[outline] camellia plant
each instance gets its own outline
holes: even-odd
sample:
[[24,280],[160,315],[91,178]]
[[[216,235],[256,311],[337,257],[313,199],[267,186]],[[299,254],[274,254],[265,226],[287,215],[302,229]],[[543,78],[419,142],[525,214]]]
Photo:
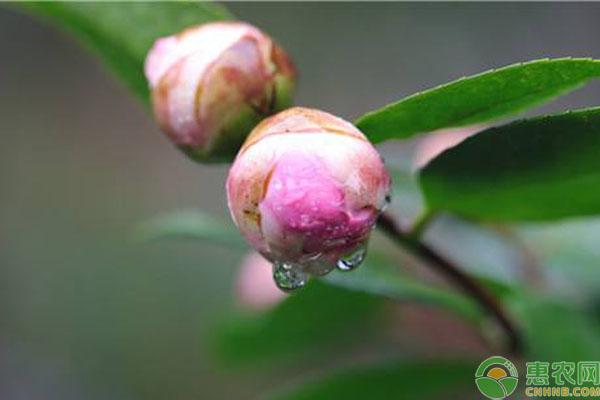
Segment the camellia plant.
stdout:
[[[527,258],[541,259],[521,265],[523,275],[546,275],[543,245],[539,250],[535,238],[517,225],[526,222],[554,222],[565,218],[594,216],[600,213],[600,108],[590,108],[502,123],[507,118],[547,102],[600,76],[600,61],[584,58],[545,59],[519,63],[461,79],[421,92],[369,112],[351,122],[323,110],[292,106],[297,73],[289,53],[258,27],[234,19],[223,7],[210,3],[175,3],[152,4],[32,3],[23,7],[46,17],[71,32],[96,53],[151,110],[160,128],[177,148],[199,163],[232,162],[224,190],[234,226],[200,212],[179,212],[155,218],[139,228],[145,238],[180,236],[224,244],[234,251],[255,250],[247,258],[237,284],[239,298],[251,311],[234,317],[217,330],[215,348],[221,359],[242,364],[312,354],[341,341],[347,346],[375,335],[384,322],[393,320],[385,302],[425,304],[451,313],[483,339],[485,349],[476,354],[501,353],[517,363],[536,357],[598,359],[598,324],[589,311],[545,288],[535,287],[526,279],[511,283],[461,264],[460,256],[450,256],[427,238],[431,227],[442,219],[452,219],[453,232],[468,230],[475,237],[492,235]],[[357,369],[276,394],[282,398],[403,398],[446,397],[447,390],[473,386],[476,362],[441,359],[430,361],[417,358]],[[384,163],[375,144],[420,138],[414,174]],[[401,249],[391,252],[380,235],[370,239],[375,228]],[[421,195],[420,213],[403,209],[402,199],[414,204]],[[442,324],[437,329],[449,329],[447,337],[461,330]],[[560,329],[547,330],[555,315]],[[438,282],[438,276],[454,286],[458,291]],[[413,380],[427,383],[415,390]],[[425,325],[415,336],[427,336]],[[274,282],[264,278],[268,268]],[[278,289],[295,293],[284,297]]]

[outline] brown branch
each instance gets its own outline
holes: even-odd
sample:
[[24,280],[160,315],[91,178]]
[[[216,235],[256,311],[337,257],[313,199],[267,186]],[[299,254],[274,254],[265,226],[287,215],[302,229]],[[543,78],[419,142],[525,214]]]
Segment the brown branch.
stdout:
[[450,261],[425,244],[418,240],[412,240],[398,225],[392,216],[387,213],[383,213],[379,218],[377,226],[380,229],[391,239],[414,254],[432,268],[443,274],[468,295],[474,299],[482,308],[485,311],[495,318],[506,333],[509,343],[509,351],[513,354],[518,354],[521,350],[521,340],[520,335],[516,327],[505,312],[502,306],[494,296],[485,289],[475,280]]

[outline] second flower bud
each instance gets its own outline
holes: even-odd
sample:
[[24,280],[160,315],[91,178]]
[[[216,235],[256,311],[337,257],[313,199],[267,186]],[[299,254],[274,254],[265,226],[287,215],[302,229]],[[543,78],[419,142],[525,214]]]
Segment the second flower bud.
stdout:
[[200,161],[228,161],[233,157],[252,128],[265,117],[290,105],[296,74],[292,63],[280,47],[269,37],[257,28],[243,22],[217,22],[190,28],[178,34],[157,40],[147,56],[145,67],[145,73],[150,85],[155,116],[160,126],[173,143],[193,158]]

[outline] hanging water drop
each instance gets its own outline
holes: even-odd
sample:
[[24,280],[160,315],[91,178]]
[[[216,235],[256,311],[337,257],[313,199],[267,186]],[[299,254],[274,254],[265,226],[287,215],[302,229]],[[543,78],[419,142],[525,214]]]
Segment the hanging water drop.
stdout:
[[350,271],[356,268],[364,261],[366,254],[366,249],[364,246],[360,246],[360,247],[350,254],[343,257],[338,260],[336,264],[337,269],[341,271]]
[[301,288],[308,282],[308,275],[297,265],[289,263],[279,262],[273,263],[273,278],[279,289],[288,292]]

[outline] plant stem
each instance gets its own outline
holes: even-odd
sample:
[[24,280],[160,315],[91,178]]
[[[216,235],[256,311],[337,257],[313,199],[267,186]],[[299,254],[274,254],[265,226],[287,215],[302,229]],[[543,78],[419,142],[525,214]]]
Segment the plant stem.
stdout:
[[400,228],[392,216],[387,213],[383,213],[379,218],[377,226],[380,229],[391,239],[396,243],[405,248],[424,261],[429,266],[444,274],[449,279],[457,286],[474,299],[482,308],[485,311],[495,318],[506,333],[509,343],[509,350],[511,354],[518,354],[521,350],[521,339],[517,328],[507,315],[499,301],[475,280],[450,261],[425,244],[418,240],[414,240]]

